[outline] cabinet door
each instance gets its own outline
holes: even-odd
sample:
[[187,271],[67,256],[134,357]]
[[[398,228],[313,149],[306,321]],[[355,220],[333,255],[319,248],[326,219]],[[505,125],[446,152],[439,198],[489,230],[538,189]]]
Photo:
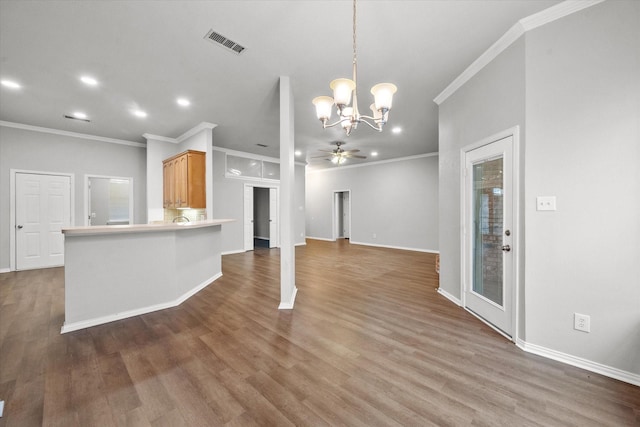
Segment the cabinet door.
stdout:
[[188,154],[188,163],[186,179],[188,183],[187,187],[188,195],[188,200],[190,208],[202,209],[206,208],[205,175],[205,171],[206,167],[205,162],[206,157],[204,152],[192,152]]
[[163,163],[163,208],[174,208],[174,165],[173,161],[167,161]]
[[175,176],[176,194],[176,207],[184,208],[190,206],[189,202],[188,191],[188,166],[187,168],[188,158],[186,154],[179,157],[175,160],[176,168]]
[[173,200],[173,197],[171,193],[171,181],[172,183],[171,174],[171,162],[164,162],[162,165],[162,207],[166,209],[170,207]]

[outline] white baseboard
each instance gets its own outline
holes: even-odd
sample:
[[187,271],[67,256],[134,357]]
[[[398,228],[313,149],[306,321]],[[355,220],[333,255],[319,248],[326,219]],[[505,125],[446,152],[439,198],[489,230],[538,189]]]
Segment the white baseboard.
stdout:
[[527,352],[535,354],[589,371],[635,385],[640,387],[640,374],[625,371],[575,356],[534,344],[528,343],[520,339],[515,343],[518,347]]
[[352,241],[350,239],[350,243],[353,244],[366,246],[377,247],[392,249],[405,250],[419,252],[428,253],[439,254],[439,251],[435,250],[406,247],[388,245],[376,244],[360,242]]
[[241,250],[236,250],[220,252],[222,256],[227,255],[231,255],[236,254],[243,253],[247,252],[243,249],[239,249]]
[[297,286],[295,287],[292,294],[290,302],[281,302],[278,308],[279,310],[286,309],[293,309],[294,307],[295,300],[298,290]]
[[61,334],[67,333],[86,328],[127,318],[149,313],[177,306],[219,278],[222,277],[222,273],[220,272],[200,284],[186,293],[180,296],[175,300],[123,312],[77,322],[69,323],[65,322],[61,329]]
[[306,240],[305,242],[297,243],[295,243],[296,248],[298,246],[306,246]]
[[1,268],[0,270],[0,274],[2,273],[6,273],[11,272],[10,268]]
[[318,237],[306,236],[306,239],[316,240],[325,241],[333,242],[337,241],[335,239],[331,239]]
[[463,306],[461,300],[455,297],[440,287],[437,290],[437,292],[455,304],[459,306]]

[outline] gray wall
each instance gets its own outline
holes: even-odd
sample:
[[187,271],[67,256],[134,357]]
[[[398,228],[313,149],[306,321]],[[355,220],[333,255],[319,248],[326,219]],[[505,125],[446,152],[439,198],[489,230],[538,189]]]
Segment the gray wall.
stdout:
[[[539,345],[640,375],[640,26],[640,1],[613,1],[600,4],[531,32],[526,39],[527,86],[526,225],[526,297],[527,341]],[[535,197],[539,195],[556,195],[558,210],[554,212],[536,212]],[[591,334],[572,330],[574,312],[591,315]]]
[[440,106],[439,113],[439,197],[440,238],[439,243],[441,257],[440,272],[440,287],[456,298],[461,298],[461,256],[460,249],[461,229],[460,202],[461,195],[460,164],[461,148],[515,126],[521,125],[521,152],[524,152],[523,128],[525,117],[524,105],[525,83],[524,40],[521,38],[475,76]]
[[332,239],[333,205],[334,191],[350,190],[351,204],[351,242],[428,251],[438,251],[438,156],[430,156],[383,163],[366,164],[355,167],[337,167],[307,173],[306,205],[307,211],[307,236],[313,238]]
[[146,149],[73,137],[0,126],[0,197],[2,201],[0,209],[0,269],[9,269],[10,185],[10,169],[68,173],[74,174],[75,187],[73,195],[75,199],[75,225],[84,225],[84,207],[86,203],[84,195],[84,174],[130,177],[134,178],[134,222],[139,223],[146,223]]
[[[259,185],[274,185],[270,183],[247,179],[225,178],[225,152],[213,148],[213,217],[220,219],[235,219],[235,221],[222,226],[222,253],[239,252],[244,250],[243,232],[244,183]],[[295,215],[295,244],[304,244],[305,218],[305,173],[304,166],[295,165],[295,196],[294,205],[296,209]]]
[[[521,126],[522,223],[524,228],[519,338],[548,351],[574,356],[625,372],[640,373],[640,187],[640,130],[638,124],[640,113],[640,38],[638,32],[640,2],[616,1],[599,4],[527,33],[440,106],[440,215],[441,287],[455,297],[460,297],[460,211],[459,148],[517,124]],[[536,212],[535,197],[540,196],[557,196],[558,211]],[[591,334],[573,330],[574,312],[591,315]]]

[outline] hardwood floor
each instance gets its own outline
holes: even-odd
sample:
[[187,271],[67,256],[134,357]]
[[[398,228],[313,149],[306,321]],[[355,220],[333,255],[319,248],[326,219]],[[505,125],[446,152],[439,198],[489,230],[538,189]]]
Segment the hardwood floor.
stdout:
[[640,388],[524,352],[436,293],[435,255],[310,240],[296,251],[298,293],[294,311],[279,311],[279,251],[263,250],[223,257],[223,277],[176,308],[61,335],[64,312],[63,268],[0,274],[0,400],[7,402],[0,426],[201,426],[308,425],[389,426],[468,425],[491,426],[621,426],[640,425]]

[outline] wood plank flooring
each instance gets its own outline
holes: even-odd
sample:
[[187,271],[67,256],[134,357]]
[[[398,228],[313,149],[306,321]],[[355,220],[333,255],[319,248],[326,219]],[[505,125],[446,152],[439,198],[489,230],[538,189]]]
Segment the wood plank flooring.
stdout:
[[64,312],[63,268],[0,274],[0,400],[7,402],[0,426],[328,426],[445,426],[640,426],[640,388],[524,352],[436,293],[435,255],[312,240],[296,250],[298,293],[294,311],[279,311],[279,251],[263,250],[223,257],[223,277],[176,308],[61,335]]

